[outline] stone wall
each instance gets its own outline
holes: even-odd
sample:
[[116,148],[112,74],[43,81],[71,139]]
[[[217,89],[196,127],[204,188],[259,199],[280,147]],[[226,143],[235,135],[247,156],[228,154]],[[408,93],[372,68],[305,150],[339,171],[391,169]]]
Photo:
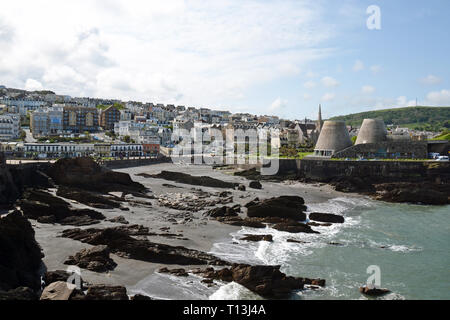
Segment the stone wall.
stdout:
[[450,163],[443,162],[413,161],[344,161],[330,160],[302,159],[298,171],[299,176],[309,179],[326,182],[339,177],[353,177],[368,178],[376,182],[401,181],[414,181],[421,182],[426,180],[431,181],[438,179],[442,181],[450,181]]
[[333,158],[357,158],[362,157],[366,158],[409,159],[428,159],[428,147],[427,142],[405,142],[396,142],[388,141],[386,142],[372,143],[355,145],[351,147],[334,154]]

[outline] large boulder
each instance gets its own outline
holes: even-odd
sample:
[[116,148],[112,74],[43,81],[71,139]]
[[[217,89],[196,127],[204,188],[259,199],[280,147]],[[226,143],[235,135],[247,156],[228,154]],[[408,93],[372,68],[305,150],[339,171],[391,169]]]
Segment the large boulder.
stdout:
[[241,211],[241,205],[237,205],[233,207],[225,207],[227,206],[212,209],[206,212],[204,215],[212,218],[227,217],[237,217],[239,212]]
[[18,211],[14,211],[0,218],[0,290],[7,291],[21,287],[27,287],[35,291],[40,290],[41,282],[39,270],[41,266],[41,260],[43,255],[40,247],[35,239],[35,233],[29,221]]
[[47,286],[46,286],[41,295],[40,300],[69,300],[76,292],[76,286],[63,281],[58,281],[52,283]]
[[47,173],[53,180],[56,184],[71,187],[103,193],[114,192],[137,193],[145,193],[147,190],[142,184],[132,181],[131,177],[125,173],[115,172],[100,166],[93,159],[86,157],[82,158],[72,158],[60,159],[49,168]]
[[205,272],[205,276],[210,279],[216,279],[228,282],[233,281],[245,287],[251,291],[265,298],[276,298],[280,299],[284,298],[288,298],[290,294],[294,291],[303,289],[305,284],[313,284],[323,286],[325,285],[325,281],[321,279],[315,279],[297,278],[288,276],[280,271],[280,266],[253,266],[242,264],[234,264],[231,269],[225,268],[218,271],[211,269],[207,269]]
[[391,293],[391,291],[387,289],[382,288],[378,288],[374,287],[364,286],[359,289],[360,293],[367,296],[374,297],[378,297]]
[[325,213],[312,213],[309,215],[309,219],[315,221],[329,223],[343,223],[345,222],[345,218],[342,216],[333,214]]
[[8,169],[4,163],[0,162],[0,205],[5,205],[13,203],[20,195],[20,193],[14,182],[13,177]]
[[282,197],[273,198],[260,201],[252,201],[251,205],[247,204],[248,211],[247,213],[248,217],[258,217],[262,218],[267,217],[275,217],[293,219],[293,220],[302,221],[306,220],[306,214],[303,212],[307,209],[303,198],[296,196],[280,196]]
[[110,253],[108,247],[105,245],[100,245],[94,247],[90,249],[83,249],[79,252],[73,256],[70,256],[63,264],[70,265],[75,265],[81,268],[89,270],[96,272],[106,272],[114,269],[118,265],[110,257]]
[[258,181],[252,181],[251,183],[250,181],[249,187],[253,189],[261,190],[262,188],[262,184]]

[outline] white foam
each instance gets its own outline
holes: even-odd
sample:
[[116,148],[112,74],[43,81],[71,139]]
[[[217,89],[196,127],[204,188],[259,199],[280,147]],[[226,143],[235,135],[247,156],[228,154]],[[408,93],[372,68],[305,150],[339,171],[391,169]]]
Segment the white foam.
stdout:
[[263,300],[262,298],[244,287],[234,282],[229,283],[229,284],[222,286],[215,292],[209,297],[209,300]]

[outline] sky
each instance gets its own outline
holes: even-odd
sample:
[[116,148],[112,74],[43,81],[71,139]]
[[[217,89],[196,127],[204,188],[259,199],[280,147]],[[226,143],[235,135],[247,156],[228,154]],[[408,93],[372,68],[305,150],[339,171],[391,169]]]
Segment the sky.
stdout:
[[[0,0],[0,85],[31,90],[51,89],[59,94],[170,104],[273,115],[291,119],[317,118],[318,105],[322,104],[324,118],[377,109],[418,105],[450,106],[450,18],[450,0],[260,0],[163,0],[58,0],[12,1]],[[374,19],[373,5],[379,7],[379,19]]]

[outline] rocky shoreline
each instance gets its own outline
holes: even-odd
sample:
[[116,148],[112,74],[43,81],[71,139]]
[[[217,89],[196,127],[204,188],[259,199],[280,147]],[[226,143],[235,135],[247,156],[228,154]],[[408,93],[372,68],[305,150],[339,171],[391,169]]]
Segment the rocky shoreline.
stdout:
[[[162,184],[156,188],[164,190],[190,190],[177,195],[161,192],[155,194],[141,182],[133,181],[129,174],[104,169],[88,158],[63,159],[53,165],[39,169],[38,178],[27,182],[27,177],[37,174],[27,172],[20,179],[22,184],[18,185],[4,167],[2,175],[10,183],[16,187],[15,192],[2,192],[2,204],[8,205],[12,210],[0,219],[0,228],[8,230],[0,240],[0,246],[11,255],[0,267],[4,274],[10,274],[13,269],[22,272],[19,276],[0,279],[0,299],[51,300],[128,300],[130,296],[120,278],[111,279],[112,284],[92,283],[92,279],[101,279],[100,274],[119,274],[125,264],[142,264],[142,272],[156,271],[159,265],[190,266],[204,266],[205,281],[217,280],[237,282],[264,298],[288,298],[292,292],[304,289],[304,284],[312,284],[307,278],[290,277],[280,272],[279,267],[240,265],[220,259],[203,251],[178,244],[184,241],[192,247],[199,247],[202,232],[229,234],[228,228],[243,226],[264,228],[269,225],[278,230],[294,233],[318,233],[313,230],[314,222],[307,223],[305,200],[298,196],[283,196],[251,200],[253,194],[246,189],[264,192],[261,183],[251,183],[247,187],[241,183],[224,181],[210,177],[190,175],[165,171],[155,175],[144,173],[136,175],[141,180],[164,180],[205,188],[207,190]],[[65,285],[69,274],[61,270],[41,272],[49,268],[49,264],[60,266],[65,265],[78,266],[89,279],[82,289]],[[135,216],[139,212],[138,216],[147,215],[149,220],[140,218],[160,229],[154,230],[137,222]],[[247,241],[271,241],[270,237],[256,237],[249,235]],[[20,261],[18,254],[26,255],[31,261]],[[56,240],[66,245],[57,249]],[[185,231],[172,231],[170,225]],[[135,299],[150,299],[139,294]],[[224,188],[223,192],[217,192],[215,188]],[[21,231],[13,226],[17,224],[21,225]],[[208,248],[209,244],[205,243],[200,247]],[[72,248],[70,252],[62,247]],[[32,250],[32,254],[22,250]],[[41,288],[41,276],[44,284]]]
[[256,181],[284,181],[289,180],[307,183],[324,183],[330,185],[337,191],[347,193],[355,193],[368,196],[375,200],[396,203],[409,203],[427,205],[445,205],[450,204],[450,172],[444,168],[441,170],[431,167],[429,177],[422,179],[418,179],[417,177],[405,176],[401,178],[385,178],[381,177],[375,178],[347,175],[349,176],[330,177],[326,179],[313,179],[300,176],[296,173],[282,174],[275,176],[262,176],[259,171],[255,168],[244,170],[240,170],[230,167],[230,172],[237,176],[246,178],[252,183]]

